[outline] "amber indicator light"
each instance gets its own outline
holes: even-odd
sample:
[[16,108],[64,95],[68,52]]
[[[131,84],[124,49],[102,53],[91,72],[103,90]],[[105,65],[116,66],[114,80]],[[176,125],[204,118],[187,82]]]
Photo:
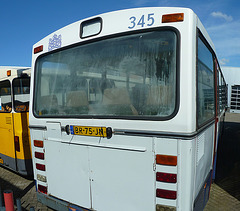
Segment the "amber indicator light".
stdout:
[[180,22],[184,21],[184,13],[176,13],[174,14],[167,14],[162,16],[162,23],[167,23],[176,22]]
[[166,155],[162,155],[158,154],[156,156],[156,164],[165,165],[176,166],[177,164],[177,156]]

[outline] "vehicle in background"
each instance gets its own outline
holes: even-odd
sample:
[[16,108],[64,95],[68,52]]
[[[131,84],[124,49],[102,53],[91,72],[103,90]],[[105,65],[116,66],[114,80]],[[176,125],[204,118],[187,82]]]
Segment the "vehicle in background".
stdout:
[[30,134],[28,126],[29,124],[29,107],[30,85],[30,80],[31,68],[27,67],[16,67],[0,66],[0,164],[13,170],[23,175],[28,176],[33,175],[32,164],[31,147],[30,138]]

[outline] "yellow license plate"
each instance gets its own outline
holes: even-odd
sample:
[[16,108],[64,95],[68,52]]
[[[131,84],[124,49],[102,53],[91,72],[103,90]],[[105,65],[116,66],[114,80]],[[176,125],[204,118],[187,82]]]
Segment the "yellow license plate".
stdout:
[[73,135],[91,136],[102,137],[108,137],[107,134],[107,128],[105,127],[97,127],[81,126],[74,126],[70,125],[70,133]]
[[0,159],[0,163],[3,164],[3,159]]

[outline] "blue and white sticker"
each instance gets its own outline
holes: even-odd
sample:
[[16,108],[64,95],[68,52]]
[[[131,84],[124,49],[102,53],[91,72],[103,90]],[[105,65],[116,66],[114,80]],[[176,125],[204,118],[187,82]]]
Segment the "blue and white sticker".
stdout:
[[52,38],[49,39],[48,51],[52,51],[52,50],[60,48],[62,45],[62,36],[60,35],[54,34]]
[[70,134],[74,135],[74,130],[72,125],[70,125]]

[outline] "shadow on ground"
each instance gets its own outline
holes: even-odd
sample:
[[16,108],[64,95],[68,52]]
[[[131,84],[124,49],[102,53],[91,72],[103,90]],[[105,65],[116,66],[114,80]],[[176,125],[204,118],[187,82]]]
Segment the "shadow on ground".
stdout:
[[231,195],[240,201],[240,123],[230,122],[225,122],[222,138],[219,140],[217,154],[216,179],[215,177],[215,183]]

